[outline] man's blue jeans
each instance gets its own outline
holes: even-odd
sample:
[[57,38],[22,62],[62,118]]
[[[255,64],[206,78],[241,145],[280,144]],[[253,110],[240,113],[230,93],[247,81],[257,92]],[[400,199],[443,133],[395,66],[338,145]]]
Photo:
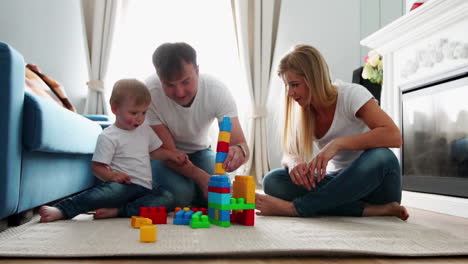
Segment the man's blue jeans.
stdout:
[[373,204],[385,204],[391,202],[396,202],[400,203],[402,190],[401,187],[401,169],[398,160],[391,150],[385,148],[377,148],[367,150],[348,167],[335,174],[327,174],[325,178],[314,188],[310,191],[303,187],[295,184],[291,181],[288,170],[284,168],[274,170],[269,172],[265,177],[263,181],[264,193],[292,202],[299,216],[308,217],[319,215],[354,216],[362,216],[364,208],[363,202]]
[[55,205],[63,214],[63,219],[69,219],[74,217],[79,214],[101,208],[118,208],[118,217],[124,217],[139,216],[139,207],[156,207],[165,206],[171,209],[174,207],[174,200],[171,193],[161,188],[156,188],[152,190],[136,184],[124,184],[113,182],[104,182],[77,195],[62,201]]
[[[159,160],[152,160],[153,184],[162,186],[165,190],[169,190],[173,194],[175,201],[175,206],[182,207],[188,206],[207,207],[207,201],[204,197],[202,192],[196,183],[192,180],[178,173],[164,165],[164,162]],[[215,154],[211,149],[206,149],[189,154],[188,155],[189,159],[194,165],[203,170],[210,175],[214,174]]]

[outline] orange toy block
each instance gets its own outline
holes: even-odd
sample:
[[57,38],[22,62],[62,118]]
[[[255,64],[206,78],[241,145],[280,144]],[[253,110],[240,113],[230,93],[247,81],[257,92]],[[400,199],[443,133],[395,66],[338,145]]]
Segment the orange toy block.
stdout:
[[226,174],[226,170],[223,167],[223,163],[215,163],[215,169],[214,174],[217,175],[222,175]]
[[135,228],[141,228],[141,226],[148,225],[152,225],[152,220],[148,218],[140,217],[136,216],[132,216],[131,221],[131,226]]
[[235,198],[245,198],[245,203],[248,204],[254,204],[255,202],[255,189],[256,185],[254,181],[253,176],[246,176],[236,175],[233,184],[233,192],[232,197]]
[[226,142],[230,143],[231,133],[226,131],[222,131],[219,133],[218,140],[219,141]]
[[145,225],[140,227],[140,242],[155,242],[157,239],[157,227],[154,225]]

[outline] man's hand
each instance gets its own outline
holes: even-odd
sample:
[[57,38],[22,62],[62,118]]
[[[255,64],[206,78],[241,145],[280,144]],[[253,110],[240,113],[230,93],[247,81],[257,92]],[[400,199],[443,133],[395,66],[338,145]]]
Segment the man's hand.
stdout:
[[243,152],[238,145],[234,145],[229,147],[229,151],[227,156],[224,162],[223,166],[227,172],[231,172],[236,170],[237,169],[243,164],[245,163],[246,159]]

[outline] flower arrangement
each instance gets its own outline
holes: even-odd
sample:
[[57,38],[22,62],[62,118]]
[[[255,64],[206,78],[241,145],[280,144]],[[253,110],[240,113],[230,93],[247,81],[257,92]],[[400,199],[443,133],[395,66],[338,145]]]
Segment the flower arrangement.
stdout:
[[365,63],[363,68],[362,75],[363,78],[368,80],[373,83],[381,84],[383,79],[383,71],[382,56],[374,50],[371,50],[365,58],[364,61]]

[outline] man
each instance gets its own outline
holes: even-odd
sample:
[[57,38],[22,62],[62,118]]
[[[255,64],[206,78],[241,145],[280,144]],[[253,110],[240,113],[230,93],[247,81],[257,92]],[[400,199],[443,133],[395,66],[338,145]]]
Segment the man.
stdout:
[[215,118],[220,122],[225,115],[231,117],[232,127],[229,153],[224,163],[224,167],[227,172],[234,171],[248,160],[249,152],[244,135],[237,116],[237,110],[235,102],[230,92],[223,83],[209,75],[200,74],[196,58],[196,51],[189,45],[185,43],[165,43],[158,47],[153,54],[153,64],[157,72],[146,81],[151,93],[152,101],[147,114],[147,122],[163,142],[163,147],[169,149],[187,153],[190,161],[183,166],[179,166],[169,161],[153,161],[153,183],[162,185],[174,194],[176,201],[176,206],[207,206],[207,192],[209,177],[213,174],[215,154],[210,148],[208,136],[209,129]]

